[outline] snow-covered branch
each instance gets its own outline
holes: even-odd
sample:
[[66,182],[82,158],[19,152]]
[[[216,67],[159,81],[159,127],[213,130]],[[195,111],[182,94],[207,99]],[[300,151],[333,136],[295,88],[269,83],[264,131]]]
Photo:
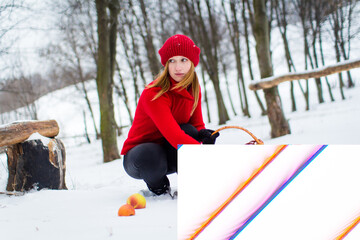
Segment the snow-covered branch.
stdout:
[[249,85],[249,89],[253,90],[267,89],[278,85],[283,82],[303,79],[316,78],[333,74],[349,70],[355,68],[360,68],[360,58],[357,59],[349,60],[345,61],[335,64],[307,71],[291,73],[265,78],[260,81],[255,82]]

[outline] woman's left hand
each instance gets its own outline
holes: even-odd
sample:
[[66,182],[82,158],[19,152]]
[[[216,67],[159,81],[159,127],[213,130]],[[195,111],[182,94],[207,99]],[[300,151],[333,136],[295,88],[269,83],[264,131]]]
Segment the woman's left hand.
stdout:
[[200,141],[204,144],[215,144],[216,140],[216,138],[220,135],[219,132],[218,132],[213,135],[211,134],[215,131],[214,130],[208,129],[201,129],[199,132],[199,137]]

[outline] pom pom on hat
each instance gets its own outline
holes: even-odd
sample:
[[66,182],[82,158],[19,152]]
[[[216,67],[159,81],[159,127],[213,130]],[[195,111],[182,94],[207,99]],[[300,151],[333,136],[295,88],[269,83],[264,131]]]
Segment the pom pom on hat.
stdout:
[[160,49],[158,52],[161,58],[161,62],[163,66],[165,66],[167,61],[172,57],[175,56],[183,56],[191,60],[196,68],[199,62],[200,48],[196,46],[192,40],[188,37],[184,35],[177,34],[167,39],[164,44]]

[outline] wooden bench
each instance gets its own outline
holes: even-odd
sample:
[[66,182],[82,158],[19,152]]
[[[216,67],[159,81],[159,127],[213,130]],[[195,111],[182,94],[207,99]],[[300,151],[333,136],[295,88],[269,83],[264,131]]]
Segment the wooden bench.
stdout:
[[9,173],[6,191],[18,191],[23,192],[35,188],[40,190],[44,188],[53,189],[67,189],[65,182],[65,178],[66,166],[65,161],[66,157],[64,144],[59,139],[54,138],[59,134],[59,126],[55,120],[49,120],[45,121],[27,121],[15,122],[5,125],[0,125],[0,147],[5,148],[5,152],[7,156],[7,160]]

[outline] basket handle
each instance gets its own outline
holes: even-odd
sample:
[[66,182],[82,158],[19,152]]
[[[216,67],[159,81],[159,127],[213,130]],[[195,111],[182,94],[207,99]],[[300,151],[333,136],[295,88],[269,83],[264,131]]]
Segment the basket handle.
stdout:
[[249,134],[254,140],[249,142],[248,144],[247,142],[247,145],[254,144],[263,145],[264,143],[263,141],[259,139],[253,134],[248,130],[242,127],[236,126],[226,126],[222,127],[214,131],[212,134],[213,135],[222,130],[230,128],[234,128],[242,130]]

